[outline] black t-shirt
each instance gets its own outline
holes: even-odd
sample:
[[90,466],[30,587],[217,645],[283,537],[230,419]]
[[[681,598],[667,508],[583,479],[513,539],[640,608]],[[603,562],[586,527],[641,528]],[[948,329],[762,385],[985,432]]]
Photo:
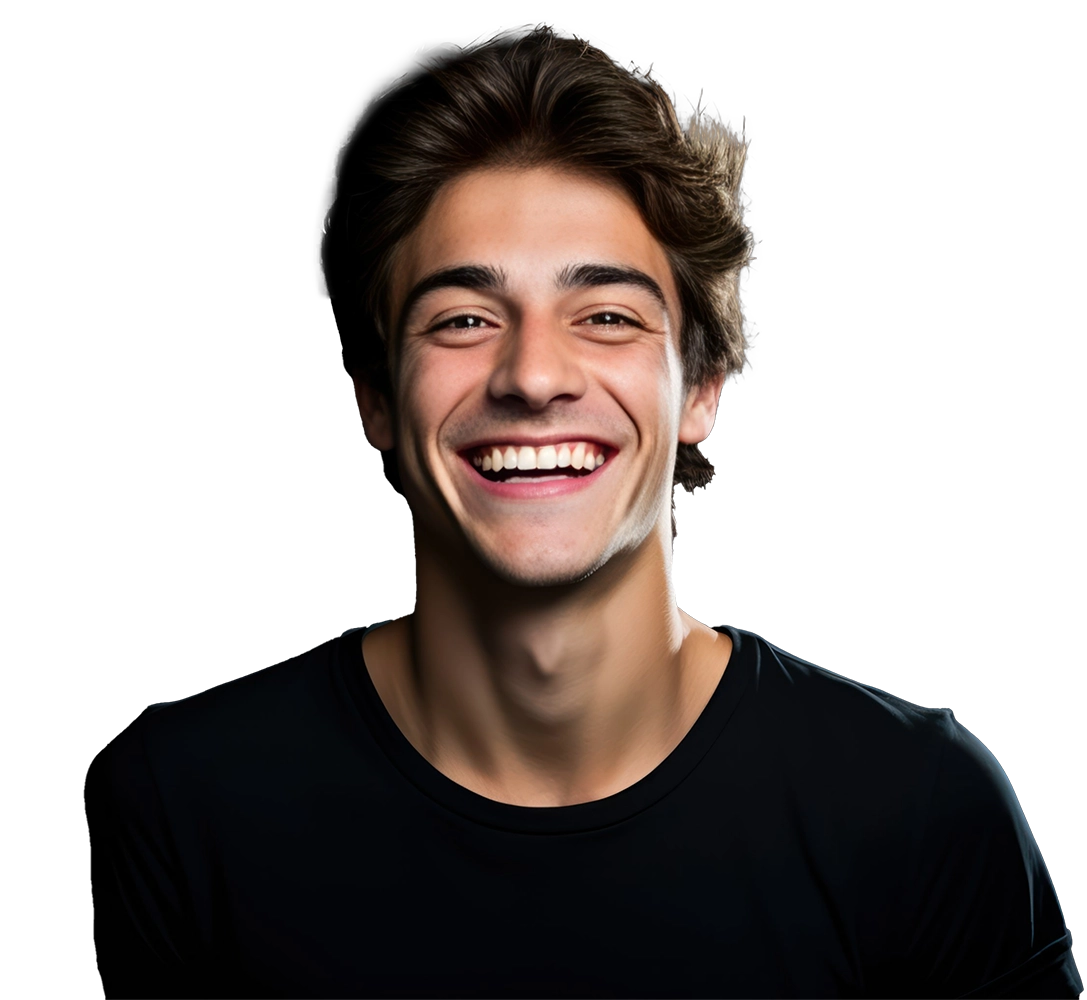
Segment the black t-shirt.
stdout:
[[1013,791],[994,757],[944,709],[921,708],[793,657],[751,633],[724,627],[734,642],[732,658],[706,708],[676,749],[644,779],[605,799],[564,807],[518,807],[479,796],[442,775],[402,736],[378,697],[363,662],[359,629],[293,659],[178,702],[151,706],[94,759],[86,782],[98,962],[108,997],[444,997],[1075,996],[1083,989],[1052,883]]

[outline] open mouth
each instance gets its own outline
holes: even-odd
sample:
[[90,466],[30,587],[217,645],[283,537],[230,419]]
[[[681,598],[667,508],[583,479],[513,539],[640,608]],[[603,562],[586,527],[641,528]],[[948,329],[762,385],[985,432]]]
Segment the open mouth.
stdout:
[[504,482],[508,483],[550,481],[584,477],[592,474],[592,470],[583,469],[579,470],[566,469],[546,470],[516,470],[504,469],[496,472],[492,470],[486,471],[480,470],[482,477],[492,482]]
[[604,446],[590,442],[576,441],[538,447],[508,444],[487,445],[471,449],[464,455],[482,476],[490,481],[512,483],[578,478],[590,475],[606,461],[607,453]]

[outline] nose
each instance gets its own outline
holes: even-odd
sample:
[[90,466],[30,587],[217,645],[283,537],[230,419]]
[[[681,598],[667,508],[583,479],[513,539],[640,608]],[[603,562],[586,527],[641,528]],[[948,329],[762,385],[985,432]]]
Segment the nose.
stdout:
[[497,364],[488,382],[489,393],[495,400],[508,402],[518,400],[533,410],[541,410],[557,400],[571,401],[581,397],[586,391],[586,379],[578,354],[576,338],[552,317],[526,315],[508,331],[501,347]]

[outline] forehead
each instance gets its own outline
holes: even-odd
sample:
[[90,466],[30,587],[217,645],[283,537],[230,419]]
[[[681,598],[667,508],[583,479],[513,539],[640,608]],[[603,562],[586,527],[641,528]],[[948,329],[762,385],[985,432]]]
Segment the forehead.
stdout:
[[392,303],[397,311],[407,291],[423,277],[446,267],[475,264],[500,267],[510,278],[511,288],[527,291],[553,285],[555,275],[572,264],[607,263],[636,268],[656,277],[671,304],[678,300],[666,252],[649,231],[635,203],[617,184],[582,174],[544,167],[479,169],[447,183],[435,197],[421,222],[400,246],[393,268]]

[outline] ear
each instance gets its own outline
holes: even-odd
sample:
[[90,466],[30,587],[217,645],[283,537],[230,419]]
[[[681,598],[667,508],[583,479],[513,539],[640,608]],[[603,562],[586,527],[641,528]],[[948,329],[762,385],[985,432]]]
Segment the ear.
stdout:
[[688,392],[681,417],[678,439],[681,443],[692,444],[699,444],[709,436],[714,424],[725,376],[720,375],[701,385],[691,387]]
[[372,446],[381,451],[387,451],[393,448],[395,443],[393,425],[392,409],[387,398],[356,374],[353,378],[356,399],[366,438]]

